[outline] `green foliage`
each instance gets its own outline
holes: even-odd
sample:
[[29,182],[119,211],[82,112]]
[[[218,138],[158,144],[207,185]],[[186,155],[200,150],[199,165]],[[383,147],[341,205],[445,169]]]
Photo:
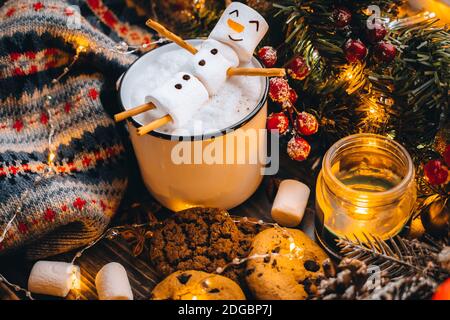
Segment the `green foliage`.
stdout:
[[367,265],[378,265],[386,278],[394,279],[401,277],[417,275],[430,277],[441,280],[449,274],[439,266],[438,255],[443,249],[441,245],[433,243],[428,244],[417,240],[409,240],[396,236],[385,241],[378,237],[373,235],[364,235],[363,239],[358,238],[355,234],[354,239],[347,238],[340,238],[337,242],[341,255],[347,258],[356,259],[363,262]]
[[449,110],[450,68],[450,34],[448,29],[436,27],[437,19],[427,19],[413,24],[399,22],[392,24],[391,42],[397,44],[402,53],[401,57],[395,61],[391,68],[392,81],[395,89],[392,95],[395,101],[394,108],[399,116],[392,119],[393,129],[397,131],[397,138],[409,146],[418,146],[422,144],[432,144],[438,129],[443,127],[446,123]]
[[[282,52],[286,61],[297,55],[304,57],[312,73],[303,81],[295,81],[294,85],[298,91],[306,109],[314,109],[320,118],[322,125],[322,137],[327,143],[354,132],[369,132],[388,134],[406,144],[410,150],[431,145],[437,130],[446,124],[449,102],[448,95],[450,80],[449,70],[450,62],[450,35],[448,29],[436,27],[436,20],[428,18],[409,18],[397,20],[399,7],[405,1],[339,1],[321,0],[315,1],[289,0],[274,5],[279,9],[278,16],[284,18],[286,35]],[[378,5],[381,9],[381,15],[389,30],[387,40],[394,44],[400,52],[394,62],[388,64],[376,62],[372,55],[373,48],[369,46],[369,54],[362,64],[348,65],[342,48],[349,38],[361,38],[365,43],[366,26],[367,20],[372,13],[367,11],[368,5]],[[336,28],[332,13],[337,5],[349,8],[352,12],[352,20],[349,27],[342,29]]]
[[[277,2],[274,6],[278,9],[277,19],[283,21],[285,33],[284,42],[278,52],[287,64],[294,56],[302,56],[311,70],[308,77],[301,81],[292,80],[291,85],[297,90],[302,108],[317,115],[321,124],[319,141],[324,151],[339,138],[358,132],[371,132],[390,136],[405,145],[416,163],[418,194],[420,200],[449,201],[448,186],[430,186],[424,178],[421,165],[431,159],[441,158],[435,147],[435,138],[437,133],[450,129],[449,113],[450,71],[450,33],[448,27],[438,27],[438,19],[422,14],[412,17],[399,17],[399,8],[405,1],[383,1],[286,0]],[[381,18],[388,31],[385,41],[389,41],[396,46],[398,52],[395,60],[390,63],[381,63],[374,60],[373,48],[367,40],[367,21],[371,14],[367,9],[369,5],[378,5],[381,10]],[[368,47],[369,54],[361,63],[347,64],[343,47],[349,38],[362,40]],[[333,9],[343,6],[352,11],[352,19],[350,25],[342,29],[337,28],[333,16]],[[418,205],[418,211],[422,210],[423,205]],[[447,138],[444,144],[450,142]]]

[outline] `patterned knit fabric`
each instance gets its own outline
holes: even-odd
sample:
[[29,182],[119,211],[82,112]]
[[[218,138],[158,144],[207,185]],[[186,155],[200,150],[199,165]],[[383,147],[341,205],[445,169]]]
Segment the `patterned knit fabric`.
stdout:
[[[22,203],[23,208],[19,213],[0,248],[0,255],[24,245],[29,258],[41,258],[63,252],[84,245],[101,234],[118,208],[127,184],[126,155],[124,146],[111,117],[116,101],[115,82],[135,57],[117,54],[112,49],[115,43],[83,19],[79,29],[70,29],[67,23],[72,14],[65,1],[25,0],[10,0],[0,8],[0,234],[21,202],[21,195],[28,190],[27,196]],[[51,121],[55,127],[54,145],[57,151],[55,162],[57,174],[37,185],[33,181],[45,171],[49,152],[48,141],[50,120],[44,111],[45,98],[48,94],[52,96],[50,109]],[[79,45],[88,46],[87,52],[83,53],[68,74],[58,83],[51,82],[72,60]]]

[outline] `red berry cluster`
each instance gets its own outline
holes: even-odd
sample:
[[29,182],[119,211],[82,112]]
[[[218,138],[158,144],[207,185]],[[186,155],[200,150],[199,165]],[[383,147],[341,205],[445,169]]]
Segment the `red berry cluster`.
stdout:
[[[311,146],[306,140],[294,133],[294,135],[288,143],[287,150],[288,155],[294,160],[298,161],[302,161],[307,159],[311,150]],[[268,130],[277,130],[279,134],[283,135],[287,133],[289,129],[290,123],[289,117],[283,112],[277,113],[271,113],[267,120],[267,126]],[[317,128],[312,131],[304,126],[304,124],[299,120],[302,114],[310,116],[315,119],[315,117],[305,112],[303,112],[297,117],[297,121],[295,123],[296,128],[294,131],[299,129],[305,132],[309,133],[313,132],[317,132],[318,128],[318,124],[313,126],[313,127]]]
[[[299,80],[303,80],[310,74],[310,69],[303,57],[296,57],[290,61],[287,66],[287,70],[289,75],[292,79]],[[265,46],[258,51],[258,56],[264,65],[268,68],[274,67],[276,65],[278,58],[278,54],[275,48],[269,46]]]
[[[371,46],[372,44],[373,56],[379,62],[383,62],[388,63],[392,61],[397,54],[397,50],[395,46],[390,43],[383,40],[387,34],[387,30],[385,26],[379,23],[374,23],[370,29],[368,28],[364,37]],[[359,39],[348,39],[344,45],[344,52],[347,60],[351,63],[363,60],[367,55],[369,50],[365,43]],[[347,33],[351,28],[350,26],[352,18],[352,13],[348,8],[342,7],[337,7],[332,14],[332,18],[335,24],[337,30],[344,29]]]
[[449,182],[449,177],[450,157],[450,145],[447,145],[445,150],[443,154],[443,161],[439,159],[430,160],[423,166],[424,174],[427,181],[432,185],[441,185],[445,184]]
[[[308,136],[318,133],[319,125],[315,116],[306,112],[298,112],[295,106],[298,100],[298,96],[296,92],[290,85],[287,78],[276,77],[278,78],[271,78],[269,82],[269,96],[271,100],[281,106],[282,111],[270,114],[267,119],[267,126],[268,130],[276,130],[280,135],[284,135],[288,133],[291,126],[293,129],[293,136],[288,143],[287,150],[288,155],[294,160],[301,161],[306,160],[310,154],[311,148],[310,144],[303,138],[299,135]],[[298,80],[304,80],[310,73],[310,69],[306,61],[303,57],[296,57],[287,64],[287,72],[291,79]],[[272,47],[265,46],[258,51],[258,56],[262,62],[267,67],[272,67],[276,65],[277,61],[277,51]]]
[[319,126],[318,122],[315,116],[306,112],[298,112],[295,107],[298,97],[297,93],[290,86],[287,80],[283,78],[272,78],[270,81],[269,95],[272,101],[279,103],[282,107],[283,111],[275,113],[271,113],[268,117],[267,122],[267,126],[268,130],[277,130],[280,135],[284,135],[289,131],[289,127],[293,126],[293,137],[289,142],[287,148],[287,153],[293,160],[302,161],[307,159],[311,150],[310,144],[299,135],[309,136],[317,133]]

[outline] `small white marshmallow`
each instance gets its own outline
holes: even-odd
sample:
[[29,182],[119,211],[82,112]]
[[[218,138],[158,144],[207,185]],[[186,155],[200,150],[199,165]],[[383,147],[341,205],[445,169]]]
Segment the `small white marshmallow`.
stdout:
[[113,262],[106,265],[99,271],[96,277],[95,282],[98,295],[100,300],[133,300],[133,295],[127,274],[126,270],[121,264]]
[[80,273],[79,267],[70,263],[50,261],[37,261],[31,271],[28,282],[28,290],[33,293],[59,297],[66,297],[73,286],[75,284],[79,281]]
[[296,180],[283,180],[281,183],[274,201],[271,214],[273,219],[282,226],[289,227],[294,227],[300,224],[303,218],[305,210],[307,206],[310,190],[306,185]]

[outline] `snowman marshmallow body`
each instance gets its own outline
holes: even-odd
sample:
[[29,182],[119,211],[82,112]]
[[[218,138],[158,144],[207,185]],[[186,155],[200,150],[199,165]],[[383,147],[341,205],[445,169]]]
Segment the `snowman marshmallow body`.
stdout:
[[246,63],[250,62],[256,48],[264,37],[268,30],[269,26],[265,19],[256,11],[248,6],[238,2],[232,2],[225,10],[215,27],[208,38],[216,40],[233,48],[237,54],[241,62]]
[[207,39],[202,45],[197,54],[196,54],[190,59],[188,69],[195,76],[204,84],[210,95],[216,94],[227,80],[227,72],[229,68],[235,67],[239,67],[239,58],[232,48],[217,41],[212,39]]
[[193,75],[187,72],[180,72],[160,87],[155,90],[149,95],[146,97],[147,101],[154,103],[157,109],[171,116],[174,127],[182,127],[191,119],[193,114],[198,111],[201,106],[208,101],[209,95],[204,85]]

